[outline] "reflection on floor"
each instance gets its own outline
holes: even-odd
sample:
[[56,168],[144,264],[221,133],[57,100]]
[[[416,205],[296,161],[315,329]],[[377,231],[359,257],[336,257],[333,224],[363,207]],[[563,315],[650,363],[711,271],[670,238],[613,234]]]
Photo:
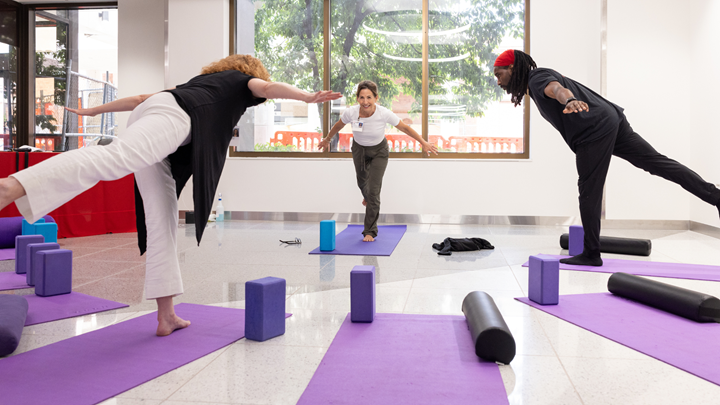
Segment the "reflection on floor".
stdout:
[[[287,279],[287,311],[292,313],[285,335],[263,343],[242,340],[103,403],[108,404],[295,404],[302,393],[349,310],[349,273],[354,265],[375,265],[377,270],[377,311],[418,314],[461,314],[461,301],[469,291],[484,290],[493,296],[515,337],[519,353],[510,365],[500,367],[511,404],[689,404],[718,403],[720,387],[513,300],[527,292],[527,269],[520,266],[530,255],[540,253],[560,254],[559,235],[568,230],[561,227],[523,226],[411,225],[391,257],[307,255],[319,244],[318,223],[235,221],[208,225],[202,245],[196,246],[194,226],[181,225],[178,244],[185,290],[175,301],[244,308],[244,281],[270,276]],[[61,247],[74,250],[74,291],[127,303],[131,307],[102,314],[26,327],[17,354],[153,311],[155,302],[143,300],[144,262],[135,245],[135,233],[60,240]],[[650,238],[654,245],[650,258],[610,255],[603,257],[703,264],[720,264],[720,240],[689,231],[609,230],[603,233],[612,236]],[[605,292],[608,274],[560,271],[560,294]],[[438,256],[430,246],[448,237],[483,237],[495,245],[496,250],[454,253],[450,256]],[[720,296],[720,283],[686,280],[660,279],[676,285]],[[0,271],[14,271],[14,261],[0,262]],[[302,245],[283,245],[278,240],[302,239]],[[18,290],[4,293],[27,294],[32,290]]]

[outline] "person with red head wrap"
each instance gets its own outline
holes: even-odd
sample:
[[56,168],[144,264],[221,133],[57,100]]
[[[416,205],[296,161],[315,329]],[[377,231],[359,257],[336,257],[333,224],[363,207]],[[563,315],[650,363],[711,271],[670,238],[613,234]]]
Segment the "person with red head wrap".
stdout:
[[576,156],[578,179],[580,213],[584,231],[584,250],[582,254],[566,259],[560,259],[563,263],[579,265],[602,266],[599,238],[603,191],[611,156],[615,155],[646,171],[675,183],[704,201],[717,207],[720,213],[720,190],[713,184],[706,181],[689,168],[659,153],[632,129],[624,114],[624,109],[606,99],[582,84],[548,68],[538,68],[530,55],[518,50],[507,50],[500,54],[494,64],[494,74],[500,87],[510,94],[515,105],[520,105],[526,94],[534,101],[542,117],[557,129]]

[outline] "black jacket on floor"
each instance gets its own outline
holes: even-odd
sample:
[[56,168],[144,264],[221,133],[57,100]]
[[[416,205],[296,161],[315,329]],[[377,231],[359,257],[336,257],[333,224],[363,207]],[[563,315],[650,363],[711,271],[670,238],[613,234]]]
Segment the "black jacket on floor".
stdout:
[[438,251],[438,255],[451,255],[453,251],[472,251],[486,249],[494,249],[494,246],[490,244],[487,240],[480,238],[464,238],[460,239],[452,238],[447,238],[441,243],[436,243],[431,246]]

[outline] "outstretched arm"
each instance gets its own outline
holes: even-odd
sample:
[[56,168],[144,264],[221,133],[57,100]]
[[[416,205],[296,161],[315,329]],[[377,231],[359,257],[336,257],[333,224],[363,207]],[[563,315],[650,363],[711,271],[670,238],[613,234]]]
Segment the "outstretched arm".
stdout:
[[154,94],[145,94],[142,95],[127,97],[120,99],[98,106],[90,108],[82,108],[78,109],[67,108],[65,109],[78,115],[93,116],[104,113],[113,112],[131,111],[148,98]]
[[324,151],[330,146],[330,142],[332,139],[346,124],[341,121],[343,120],[339,120],[331,129],[326,137],[322,138],[317,148]]
[[545,89],[544,92],[546,96],[556,100],[565,106],[563,112],[566,114],[575,113],[583,111],[589,111],[588,105],[583,101],[577,100],[569,89],[565,88],[557,81],[553,81],[548,84]]
[[434,145],[427,142],[413,129],[402,121],[400,121],[396,127],[398,129],[404,133],[411,137],[417,141],[422,145],[423,152],[430,155],[430,151],[436,155],[437,155],[437,147]]
[[306,92],[286,83],[278,82],[268,82],[257,78],[253,78],[249,80],[248,86],[255,97],[260,98],[274,99],[278,98],[283,99],[290,99],[302,101],[309,103],[321,103],[337,99],[341,97],[340,93],[329,91],[321,91],[314,93]]

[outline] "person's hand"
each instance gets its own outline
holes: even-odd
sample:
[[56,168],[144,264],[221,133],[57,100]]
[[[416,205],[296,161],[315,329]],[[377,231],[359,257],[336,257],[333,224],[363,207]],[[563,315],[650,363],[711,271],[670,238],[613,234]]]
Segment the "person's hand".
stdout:
[[326,138],[322,138],[319,143],[317,148],[323,151],[329,150],[330,144],[330,140],[329,140]]
[[566,105],[563,111],[564,114],[577,113],[583,111],[589,111],[589,107],[588,106],[585,102],[577,100],[573,100],[566,104]]
[[423,153],[427,153],[428,157],[432,151],[435,155],[438,155],[438,151],[436,146],[427,142],[423,141],[422,145]]
[[91,112],[91,109],[75,109],[67,107],[65,107],[66,110],[81,116],[93,116],[98,115]]
[[338,99],[342,97],[342,94],[328,90],[326,91],[319,91],[310,95],[310,96],[306,101],[306,103],[322,103],[324,102]]

